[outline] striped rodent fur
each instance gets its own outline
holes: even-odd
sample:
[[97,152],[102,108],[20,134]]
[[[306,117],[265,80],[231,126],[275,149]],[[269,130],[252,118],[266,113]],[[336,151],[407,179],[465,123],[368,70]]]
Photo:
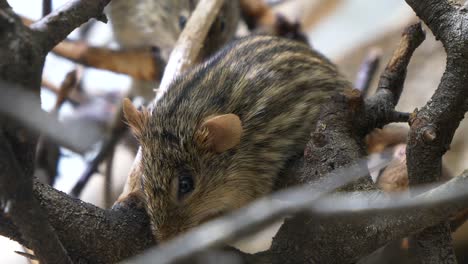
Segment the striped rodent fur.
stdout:
[[170,88],[157,103],[151,113],[147,111],[139,112],[128,104],[124,109],[128,122],[141,144],[142,150],[142,175],[141,184],[154,233],[157,239],[164,240],[197,225],[213,217],[242,206],[257,198],[270,192],[275,181],[288,160],[302,152],[313,128],[320,105],[333,94],[352,86],[338,72],[335,66],[320,54],[301,43],[270,36],[251,36],[233,42],[204,63],[184,73],[173,81]]

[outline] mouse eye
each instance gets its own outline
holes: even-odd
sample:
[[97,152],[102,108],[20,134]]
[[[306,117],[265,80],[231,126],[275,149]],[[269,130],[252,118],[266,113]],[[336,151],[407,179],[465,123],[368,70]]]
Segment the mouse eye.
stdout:
[[179,177],[178,194],[179,198],[181,198],[192,191],[193,191],[194,187],[194,183],[193,179],[191,175],[183,175]]

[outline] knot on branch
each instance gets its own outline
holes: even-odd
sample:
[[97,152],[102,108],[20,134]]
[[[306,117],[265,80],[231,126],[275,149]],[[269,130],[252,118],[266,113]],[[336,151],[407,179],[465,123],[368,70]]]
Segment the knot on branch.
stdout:
[[425,127],[421,130],[421,131],[423,138],[423,139],[426,143],[430,143],[434,141],[437,137],[436,129],[432,126],[430,125]]
[[415,111],[411,114],[409,122],[412,131],[415,131],[417,135],[417,139],[421,140],[426,143],[434,143],[438,136],[438,129],[436,125],[431,123],[427,119],[422,117],[418,117],[418,114],[419,110],[415,108]]

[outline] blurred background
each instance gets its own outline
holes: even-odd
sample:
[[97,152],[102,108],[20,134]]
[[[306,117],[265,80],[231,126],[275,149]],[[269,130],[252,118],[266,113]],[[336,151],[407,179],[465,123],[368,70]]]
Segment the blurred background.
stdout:
[[[371,52],[381,54],[382,58],[377,74],[382,70],[398,43],[403,27],[417,20],[412,11],[403,0],[381,0],[377,1],[359,0],[287,0],[283,1],[267,1],[276,12],[280,13],[291,21],[298,21],[312,46],[320,51],[339,65],[340,69],[351,81],[355,81],[360,65]],[[43,74],[42,105],[44,109],[49,111],[54,109],[57,99],[53,88],[60,87],[66,75],[73,70],[77,70],[79,78],[78,88],[81,92],[73,98],[82,98],[81,104],[77,105],[66,101],[58,112],[59,118],[65,122],[71,122],[78,118],[92,119],[100,125],[105,133],[111,133],[113,120],[122,96],[126,95],[131,84],[131,79],[126,75],[113,73],[109,71],[83,67],[51,53],[47,57]],[[405,87],[397,110],[410,112],[424,105],[437,87],[445,65],[445,53],[440,45],[428,31],[426,41],[416,51],[409,68]],[[104,162],[92,170],[91,177],[80,192],[79,198],[103,208],[109,207],[121,192],[135,154],[135,143],[128,134],[120,138],[113,152],[113,161],[110,165]],[[59,190],[70,193],[84,173],[89,170],[100,151],[104,143],[100,141],[90,152],[79,154],[61,147],[54,179],[48,179],[51,173],[45,166],[44,171],[38,170],[37,176],[46,178]],[[89,22],[69,35],[69,40],[82,40],[94,46],[107,47],[115,49],[120,47],[111,31],[112,20],[107,24],[96,22]],[[464,122],[459,129],[449,152],[443,159],[449,175],[456,175],[466,169],[467,152],[466,141],[467,122]],[[42,0],[9,0],[10,5],[17,13],[34,21],[42,17]],[[24,251],[23,247],[0,236],[0,263],[29,263],[24,257],[17,255],[14,251]],[[270,230],[265,232],[263,237],[241,244],[250,251],[260,250],[267,247],[272,235]],[[456,244],[462,249],[468,237],[462,230],[455,234]],[[55,9],[68,1],[62,0],[55,0],[51,3]],[[378,78],[374,78],[370,94],[375,87]],[[104,175],[107,168],[112,168],[106,179]],[[460,253],[460,263],[465,263],[463,257]]]

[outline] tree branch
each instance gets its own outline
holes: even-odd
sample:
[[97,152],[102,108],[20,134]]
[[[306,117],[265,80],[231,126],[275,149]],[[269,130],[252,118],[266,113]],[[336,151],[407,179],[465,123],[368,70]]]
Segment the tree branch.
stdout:
[[[365,159],[352,166],[338,170],[331,174],[327,175],[313,184],[313,189],[309,186],[305,186],[293,188],[273,194],[269,197],[262,198],[252,203],[244,208],[230,214],[204,224],[175,238],[171,242],[162,244],[140,256],[136,257],[128,263],[149,263],[141,260],[148,259],[149,254],[162,263],[173,263],[174,261],[188,257],[214,246],[218,246],[224,242],[233,241],[271,224],[273,221],[292,213],[296,213],[301,211],[305,208],[309,208],[314,201],[326,194],[365,175],[367,170],[362,168],[366,165]],[[387,163],[382,164],[378,164],[379,168]]]
[[[345,168],[358,160],[365,154],[362,141],[363,134],[359,136],[362,131],[369,131],[375,123],[367,122],[353,122],[358,113],[374,114],[376,120],[381,120],[386,116],[394,112],[393,108],[387,107],[385,111],[373,112],[364,107],[364,103],[359,93],[351,92],[338,96],[324,107],[319,119],[316,130],[304,153],[305,167],[300,171],[304,174],[288,175],[296,178],[287,184],[307,183],[311,186],[318,186],[320,191],[324,188],[316,182],[334,182],[328,173],[336,168]],[[300,214],[291,219],[287,219],[273,241],[272,247],[269,251],[255,257],[267,263],[302,262],[311,262],[310,257],[314,255],[316,263],[340,263],[358,258],[376,249],[374,242],[371,238],[369,243],[365,243],[362,237],[354,235],[358,233],[378,239],[379,233],[362,233],[363,225],[350,226],[347,222],[340,221],[328,229],[325,237],[317,236],[315,221],[305,214]],[[193,241],[200,242],[189,249],[186,244],[178,247],[174,244],[165,251],[161,248],[156,250],[162,254],[160,258],[190,256],[204,247],[200,237],[202,233],[198,233],[199,237]],[[376,188],[368,176],[347,186],[342,190],[370,190]],[[400,93],[391,89],[386,96],[379,99],[384,104],[393,106]],[[410,57],[415,47],[414,45],[405,45],[401,50],[405,52],[396,52],[394,57],[403,56]],[[394,60],[400,62],[395,64],[397,69],[406,68],[408,60]],[[214,238],[206,246],[220,243],[219,236],[212,237],[210,233],[210,238]],[[229,229],[227,234],[229,240],[240,234]],[[186,250],[176,253],[171,251],[181,247]],[[391,83],[399,81],[390,79],[400,77],[398,76],[388,78]],[[414,36],[408,36],[407,41],[413,41]],[[247,232],[252,229],[245,228],[239,233]],[[389,241],[381,238],[381,244]],[[360,169],[366,171],[365,167],[361,165]],[[175,238],[182,243],[183,238]],[[371,96],[370,100],[378,101]],[[339,253],[335,248],[340,248]],[[368,225],[373,219],[369,219]],[[336,226],[342,226],[338,230]],[[388,225],[392,223],[384,223]]]
[[214,21],[223,3],[223,0],[201,0],[194,11],[191,15],[177,41],[171,53],[155,99],[156,101],[165,93],[173,79],[179,74],[195,63],[200,53],[202,46],[210,28]]
[[[368,115],[371,110],[363,100],[360,94],[353,92],[338,96],[321,112],[318,125],[304,155],[305,165],[303,175],[296,175],[296,182],[310,183],[312,187],[324,187],[311,194],[309,185],[308,193],[292,192],[292,201],[297,198],[298,204],[283,200],[261,200],[244,209],[252,213],[255,217],[244,219],[236,212],[229,221],[243,224],[237,231],[230,226],[220,225],[226,228],[226,234],[219,235],[219,229],[210,227],[218,236],[195,229],[186,235],[196,234],[195,239],[185,240],[181,237],[157,249],[161,258],[169,261],[203,250],[208,246],[218,244],[225,240],[234,239],[286,213],[310,212],[311,203],[330,190],[352,181],[352,177],[339,182],[334,181],[339,174],[327,174],[336,168],[345,168],[352,164],[361,171],[365,166],[357,161],[365,154],[362,136],[375,125],[395,120],[387,117],[394,114],[394,107],[399,96],[403,82],[390,76],[389,84],[395,81],[396,85],[390,85],[369,100],[373,102],[379,101],[386,105],[383,111],[375,111],[373,122],[354,122],[362,112]],[[242,255],[243,260],[250,263],[254,259],[264,263],[306,262],[327,263],[342,263],[356,260],[397,236],[406,235],[441,221],[459,205],[465,206],[466,196],[451,207],[434,204],[429,209],[405,210],[407,215],[389,219],[375,215],[376,207],[383,208],[382,204],[373,203],[366,213],[363,207],[364,198],[373,201],[378,192],[360,199],[356,193],[345,196],[320,200],[315,204],[327,203],[322,207],[315,207],[313,214],[303,213],[288,219],[275,238],[269,251],[252,256]],[[47,211],[51,223],[73,260],[81,260],[83,256],[99,263],[109,263],[134,254],[153,243],[148,221],[144,211],[131,204],[132,197],[126,200],[129,207],[105,211],[77,201],[47,187],[34,183],[34,194]],[[418,164],[423,167],[427,162],[434,170],[440,168],[438,161],[448,145],[458,124],[452,119],[461,120],[463,115],[457,111],[466,101],[467,92],[462,90],[468,76],[464,71],[466,55],[462,43],[455,45],[448,40],[444,40],[448,49],[453,48],[449,53],[447,67],[451,72],[446,72],[439,88],[446,91],[424,108],[412,116],[412,130],[415,134],[413,146],[426,161]],[[33,76],[23,82],[30,90],[38,87],[43,60],[42,56],[35,56]],[[369,176],[346,186],[340,190],[371,190],[375,188]],[[61,18],[59,13],[56,18],[46,19],[43,26],[32,27],[43,34],[52,28]],[[451,182],[445,191],[450,194],[456,193],[453,188],[465,188],[466,175]],[[11,149],[18,156],[23,149],[30,150],[34,145],[32,140]],[[192,62],[179,56],[176,60],[176,73]],[[407,57],[400,65],[405,70],[413,49],[408,45],[401,54]],[[30,182],[30,156],[16,158],[25,162],[25,174]],[[349,208],[358,210],[360,205],[363,211],[361,220],[357,214],[352,217],[342,217],[349,212]],[[0,231],[22,226],[1,221]],[[0,129],[9,131],[5,135],[11,137],[15,129],[7,126],[5,121]],[[29,31],[14,23],[14,28],[24,35]],[[189,247],[175,246],[177,241],[196,244]],[[10,175],[0,179],[5,181],[15,175],[15,171],[3,170]],[[259,211],[258,203],[268,206],[272,211]],[[11,145],[21,141],[21,137],[16,135],[13,143],[2,140]],[[325,212],[323,208],[327,208],[330,217],[321,217]],[[8,73],[9,68],[0,63],[1,69]],[[0,163],[9,166],[8,159],[3,159]],[[33,244],[33,240],[28,237],[24,243]],[[15,74],[13,80],[18,81],[21,74]],[[436,171],[429,174],[429,178],[438,175]],[[445,192],[431,192],[439,197]],[[77,10],[70,8],[67,17]],[[45,41],[49,47],[55,39]],[[382,229],[389,226],[400,231]],[[448,25],[441,23],[440,28],[446,29]],[[11,237],[20,233],[11,230]],[[430,0],[429,4],[437,5],[436,1]],[[440,16],[443,23],[448,16]],[[177,254],[167,249],[180,250]],[[24,62],[15,66],[17,71]],[[438,36],[455,36],[442,33]],[[442,238],[448,234],[443,229]],[[425,5],[424,1],[417,1],[421,5]],[[169,79],[175,75],[167,73]],[[424,216],[420,222],[414,220]],[[13,63],[20,60],[6,60]],[[183,51],[184,56],[191,52]],[[74,17],[70,21],[79,21]],[[31,72],[21,73],[27,76]],[[416,172],[423,172],[427,167]]]
[[[381,125],[391,121],[386,118],[394,112],[395,98],[399,98],[387,89],[380,89],[386,91],[387,96],[382,96],[378,93],[364,101],[361,94],[355,90],[346,92],[324,106],[311,140],[308,144],[304,153],[304,163],[303,174],[300,178],[300,182],[310,184],[314,179],[326,177],[327,173],[337,168],[343,168],[365,156],[363,137],[380,123],[374,120],[381,120]],[[351,226],[346,220],[341,220],[334,223],[336,227],[322,230],[318,237],[314,218],[301,214],[287,219],[273,240],[271,251],[275,252],[275,256],[271,261],[278,263],[290,261],[297,263],[308,262],[312,258],[315,263],[340,263],[352,261],[374,249],[371,237],[375,237],[380,233],[362,232],[363,226]],[[369,175],[361,180],[344,187],[342,191],[372,190],[376,188]],[[395,52],[393,57],[406,56],[411,57],[412,52]],[[381,107],[379,111],[370,108],[368,102],[374,102],[376,106]],[[417,37],[410,35],[406,37],[406,41],[414,41]],[[404,62],[397,66],[406,69],[407,65],[404,60],[395,60]],[[362,238],[355,234],[363,234],[369,242],[363,243]],[[401,50],[414,49],[413,45],[405,45]],[[329,245],[334,245],[335,249],[331,249]],[[296,252],[293,254],[284,254],[287,252]]]
[[114,150],[116,145],[122,137],[127,131],[127,127],[124,121],[124,117],[122,109],[122,104],[120,104],[116,112],[113,122],[112,122],[110,134],[108,138],[102,142],[102,146],[96,156],[87,166],[85,170],[80,177],[78,181],[72,189],[70,194],[75,197],[79,197],[79,196],[91,177],[97,170],[99,165],[106,159],[113,155]]
[[30,175],[25,174],[17,160],[10,144],[7,139],[6,135],[2,133],[0,136],[0,162],[1,173],[0,178],[0,189],[2,205],[3,210],[11,219],[15,225],[21,227],[20,231],[22,236],[27,239],[31,247],[34,251],[36,255],[42,263],[72,263],[65,249],[60,242],[53,229],[48,223],[46,214],[40,208],[32,194],[32,180]]
[[44,51],[47,52],[64,39],[76,28],[90,19],[95,18],[104,22],[108,22],[103,12],[104,7],[112,0],[71,0],[64,5],[58,8],[48,15],[31,25],[31,29],[39,36],[39,40]]
[[[390,60],[380,78],[376,94],[365,100],[365,105],[364,122],[369,124],[360,126],[372,129],[376,127],[380,128],[386,124],[394,122],[408,121],[408,115],[396,112],[394,109],[402,92],[406,76],[407,68],[411,57],[416,48],[425,40],[425,34],[419,22],[406,28],[403,33],[402,38],[397,49],[393,54]],[[371,131],[362,131],[366,134]]]
[[[429,102],[419,111],[415,110],[410,121],[411,129],[408,142],[407,153],[408,178],[411,186],[418,184],[436,181],[441,177],[442,163],[442,156],[447,150],[452,140],[454,133],[465,113],[465,102],[468,96],[466,85],[468,77],[464,70],[467,64],[468,47],[467,43],[468,35],[468,15],[462,8],[446,0],[439,1],[434,0],[424,1],[407,0],[407,2],[421,19],[427,24],[437,38],[442,42],[447,53],[447,61],[446,68],[439,86]],[[456,263],[451,241],[450,226],[446,221],[438,225],[425,230],[415,236],[414,249],[422,263]]]
[[449,41],[447,33],[448,34],[452,26],[454,21],[458,20],[457,8],[452,5],[448,0],[426,0],[422,1],[418,0],[406,0],[407,4],[411,6],[417,15],[421,20],[425,22],[432,31],[436,37],[436,39],[440,39],[444,44],[450,44],[445,41]]
[[[128,201],[129,208],[119,207],[112,210],[104,210],[71,197],[62,192],[58,191],[47,185],[34,181],[34,195],[48,215],[48,219],[73,260],[77,263],[81,261],[96,263],[114,263],[133,255],[154,244],[154,240],[149,227],[149,221],[143,207]],[[4,217],[0,213],[0,234],[11,238],[29,247],[29,243],[21,238],[15,226],[3,221]]]
[[79,42],[63,41],[53,48],[53,52],[58,55],[83,65],[125,74],[137,79],[151,81],[160,80],[166,63],[161,58],[157,48],[144,48],[129,50],[113,50],[106,48],[92,47],[83,42]]
[[[429,102],[419,111],[415,110],[410,121],[411,129],[407,149],[407,162],[410,187],[418,184],[434,182],[440,178],[442,167],[442,156],[449,147],[456,129],[465,114],[465,102],[468,97],[468,91],[466,87],[468,76],[464,70],[467,64],[468,47],[467,43],[468,37],[468,15],[462,7],[458,7],[446,0],[435,0],[423,1],[407,0],[407,2],[421,19],[427,24],[437,38],[442,42],[447,53],[447,61],[446,68],[439,86]],[[414,249],[422,263],[456,263],[451,241],[450,226],[446,221],[438,225],[425,230],[415,236],[416,243]]]
[[52,0],[43,0],[42,3],[42,15],[43,17],[49,14],[50,12],[51,14],[52,8]]
[[37,133],[41,133],[49,139],[61,146],[65,147],[78,153],[82,153],[86,151],[101,138],[101,132],[97,126],[90,122],[79,122],[74,124],[74,127],[66,127],[55,118],[42,110],[40,104],[36,98],[36,94],[27,91],[23,87],[6,82],[0,81],[0,88],[2,92],[2,96],[0,96],[0,113],[14,119],[30,130]]
[[[71,263],[66,251],[49,223],[44,210],[40,207],[32,193],[33,187],[34,156],[37,139],[37,134],[33,133],[30,129],[44,128],[45,133],[50,132],[57,127],[47,128],[43,125],[56,125],[47,114],[42,112],[40,104],[40,91],[41,75],[46,54],[56,43],[60,41],[82,21],[88,20],[92,12],[94,7],[99,6],[101,13],[104,6],[104,1],[83,0],[74,2],[43,19],[31,29],[26,27],[5,1],[0,2],[0,58],[0,78],[2,87],[0,125],[0,133],[1,155],[0,164],[2,168],[0,178],[0,195],[2,206],[14,225],[19,228],[17,233],[22,235],[22,241],[29,245],[43,263]],[[20,116],[20,121],[16,120]]]
[[[140,264],[151,263],[156,259],[161,263],[176,263],[185,258],[193,256],[207,249],[225,242],[228,242],[262,226],[279,217],[300,212],[307,213],[311,221],[306,230],[302,230],[301,234],[308,240],[312,240],[321,247],[309,248],[307,263],[338,263],[349,262],[373,251],[391,241],[417,232],[423,227],[428,227],[441,221],[468,205],[468,195],[465,190],[468,185],[468,170],[461,175],[438,187],[411,199],[404,193],[388,196],[378,192],[359,192],[329,195],[317,200],[321,195],[331,189],[326,184],[318,186],[326,189],[311,189],[307,187],[295,188],[281,192],[255,202],[245,208],[228,216],[223,217],[205,224],[171,241],[122,263],[136,263]],[[289,254],[283,256],[281,251],[270,250],[253,255],[239,255],[248,263],[284,263],[285,259],[292,260],[292,264],[299,259]],[[336,232],[346,232],[350,229],[361,231],[354,233],[354,237],[343,240],[335,237]],[[336,259],[330,258],[327,262],[323,262],[323,255],[332,254]],[[375,235],[369,237],[369,233],[362,231],[370,228]],[[359,252],[355,252],[356,248],[365,248]],[[345,250],[337,250],[341,245]],[[305,254],[299,250],[297,254]],[[356,244],[349,244],[350,240]],[[253,262],[258,259],[262,262]],[[342,257],[343,252],[347,255]]]

